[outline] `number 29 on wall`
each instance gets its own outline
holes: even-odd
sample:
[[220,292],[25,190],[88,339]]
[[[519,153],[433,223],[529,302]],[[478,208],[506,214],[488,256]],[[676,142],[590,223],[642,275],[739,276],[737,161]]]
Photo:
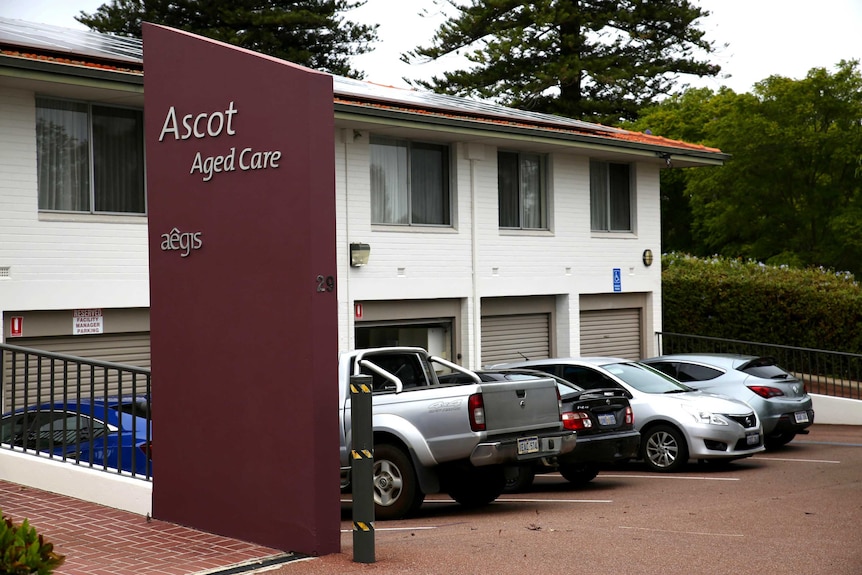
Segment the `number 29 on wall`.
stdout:
[[319,293],[332,292],[335,286],[335,280],[334,276],[328,275],[330,276],[319,275],[316,277],[317,287],[316,291]]

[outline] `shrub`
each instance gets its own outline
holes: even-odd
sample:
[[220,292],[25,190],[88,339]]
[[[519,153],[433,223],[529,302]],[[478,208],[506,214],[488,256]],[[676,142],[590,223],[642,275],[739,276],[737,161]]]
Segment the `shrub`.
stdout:
[[700,258],[671,252],[662,256],[662,282],[663,332],[678,333],[854,353],[862,353],[862,330],[857,329],[862,321],[862,290],[851,273],[818,268],[792,268],[788,266],[773,266],[754,261],[718,257]]
[[29,525],[26,518],[20,525],[15,525],[10,518],[3,516],[0,511],[0,566],[0,575],[49,575],[64,562],[65,557],[53,552],[53,545],[48,542]]

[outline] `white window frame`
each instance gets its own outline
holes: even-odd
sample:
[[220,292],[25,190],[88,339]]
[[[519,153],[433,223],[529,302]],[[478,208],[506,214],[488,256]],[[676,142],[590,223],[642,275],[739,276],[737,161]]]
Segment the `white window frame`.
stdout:
[[[633,233],[635,228],[634,217],[634,189],[635,177],[633,165],[625,163],[590,160],[590,212],[591,230],[595,232],[616,232]],[[625,171],[627,182],[626,190],[612,190],[614,175],[613,169],[619,170],[617,175]],[[622,219],[628,220],[623,226]],[[624,206],[620,203],[625,198]]]
[[[38,208],[42,213],[101,214],[131,216],[147,216],[146,195],[144,128],[143,109],[38,95],[36,99]],[[51,129],[69,140],[68,144],[57,144],[48,140],[48,130],[43,130],[40,123],[41,118],[49,119],[53,112],[58,122]],[[111,110],[129,114],[123,125],[117,123],[115,127],[120,127],[119,134],[104,130],[104,137],[95,125],[110,127]],[[124,147],[116,144],[129,136],[121,130],[129,127],[141,139],[132,146]],[[71,126],[65,113],[80,115],[77,133],[67,133]],[[100,160],[121,168],[112,171],[101,170]],[[118,188],[124,188],[122,197],[118,197]],[[67,108],[50,107],[50,102]],[[105,154],[111,157],[107,160],[102,160]],[[102,208],[107,205],[114,209]]]
[[[497,154],[498,170],[498,224],[501,229],[532,230],[549,230],[548,160],[546,155],[500,149]],[[514,167],[516,172],[514,180],[517,185],[517,198],[507,197],[508,190],[503,189],[505,181],[503,171],[504,158],[511,160],[513,157],[517,163]],[[537,165],[534,176],[538,181],[538,207],[532,212],[529,205],[535,198],[530,198],[529,189],[530,180],[527,163],[534,160]],[[506,209],[505,200],[516,200],[517,204],[516,210]],[[517,221],[508,221],[513,211],[517,211]]]
[[[369,168],[371,195],[371,223],[375,225],[398,226],[423,226],[452,228],[453,224],[453,176],[452,147],[447,143],[417,141],[372,135]],[[440,153],[439,173],[430,174],[434,177],[421,177],[413,172],[421,168],[419,161],[421,150]],[[440,188],[433,190],[435,197],[418,196],[417,183]],[[419,202],[429,200],[432,209],[423,213]],[[389,153],[387,157],[377,155],[385,150]],[[386,187],[394,189],[392,195],[388,195]],[[383,160],[389,160],[389,166],[381,165]]]

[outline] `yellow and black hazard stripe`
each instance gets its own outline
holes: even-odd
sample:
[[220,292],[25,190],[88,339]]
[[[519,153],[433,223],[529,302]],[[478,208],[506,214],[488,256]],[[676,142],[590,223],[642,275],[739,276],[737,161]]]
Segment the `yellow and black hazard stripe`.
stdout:
[[365,384],[361,384],[358,386],[352,383],[350,385],[350,390],[352,394],[365,393],[372,393],[372,388]]
[[369,522],[353,521],[353,530],[359,532],[374,532],[374,526],[373,522]]
[[352,450],[352,458],[356,460],[369,459],[373,459],[373,452],[367,449],[363,449],[358,451],[356,450]]

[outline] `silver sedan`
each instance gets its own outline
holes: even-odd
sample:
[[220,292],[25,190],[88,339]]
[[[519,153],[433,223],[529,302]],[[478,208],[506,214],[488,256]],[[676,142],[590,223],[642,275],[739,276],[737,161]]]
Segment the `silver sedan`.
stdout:
[[807,428],[814,423],[813,403],[804,386],[803,382],[777,365],[774,358],[732,354],[675,354],[646,359],[642,361],[693,388],[727,395],[748,403],[758,415],[762,423],[766,448],[774,448],[784,445],[801,433],[808,433]]
[[626,390],[634,415],[634,426],[641,434],[640,458],[654,471],[674,471],[679,469],[690,459],[720,462],[747,457],[764,450],[761,423],[750,406],[740,401],[721,395],[694,390],[641,363],[615,358],[569,358],[524,361],[490,367],[526,367],[539,370],[558,376],[586,389],[617,387]]

